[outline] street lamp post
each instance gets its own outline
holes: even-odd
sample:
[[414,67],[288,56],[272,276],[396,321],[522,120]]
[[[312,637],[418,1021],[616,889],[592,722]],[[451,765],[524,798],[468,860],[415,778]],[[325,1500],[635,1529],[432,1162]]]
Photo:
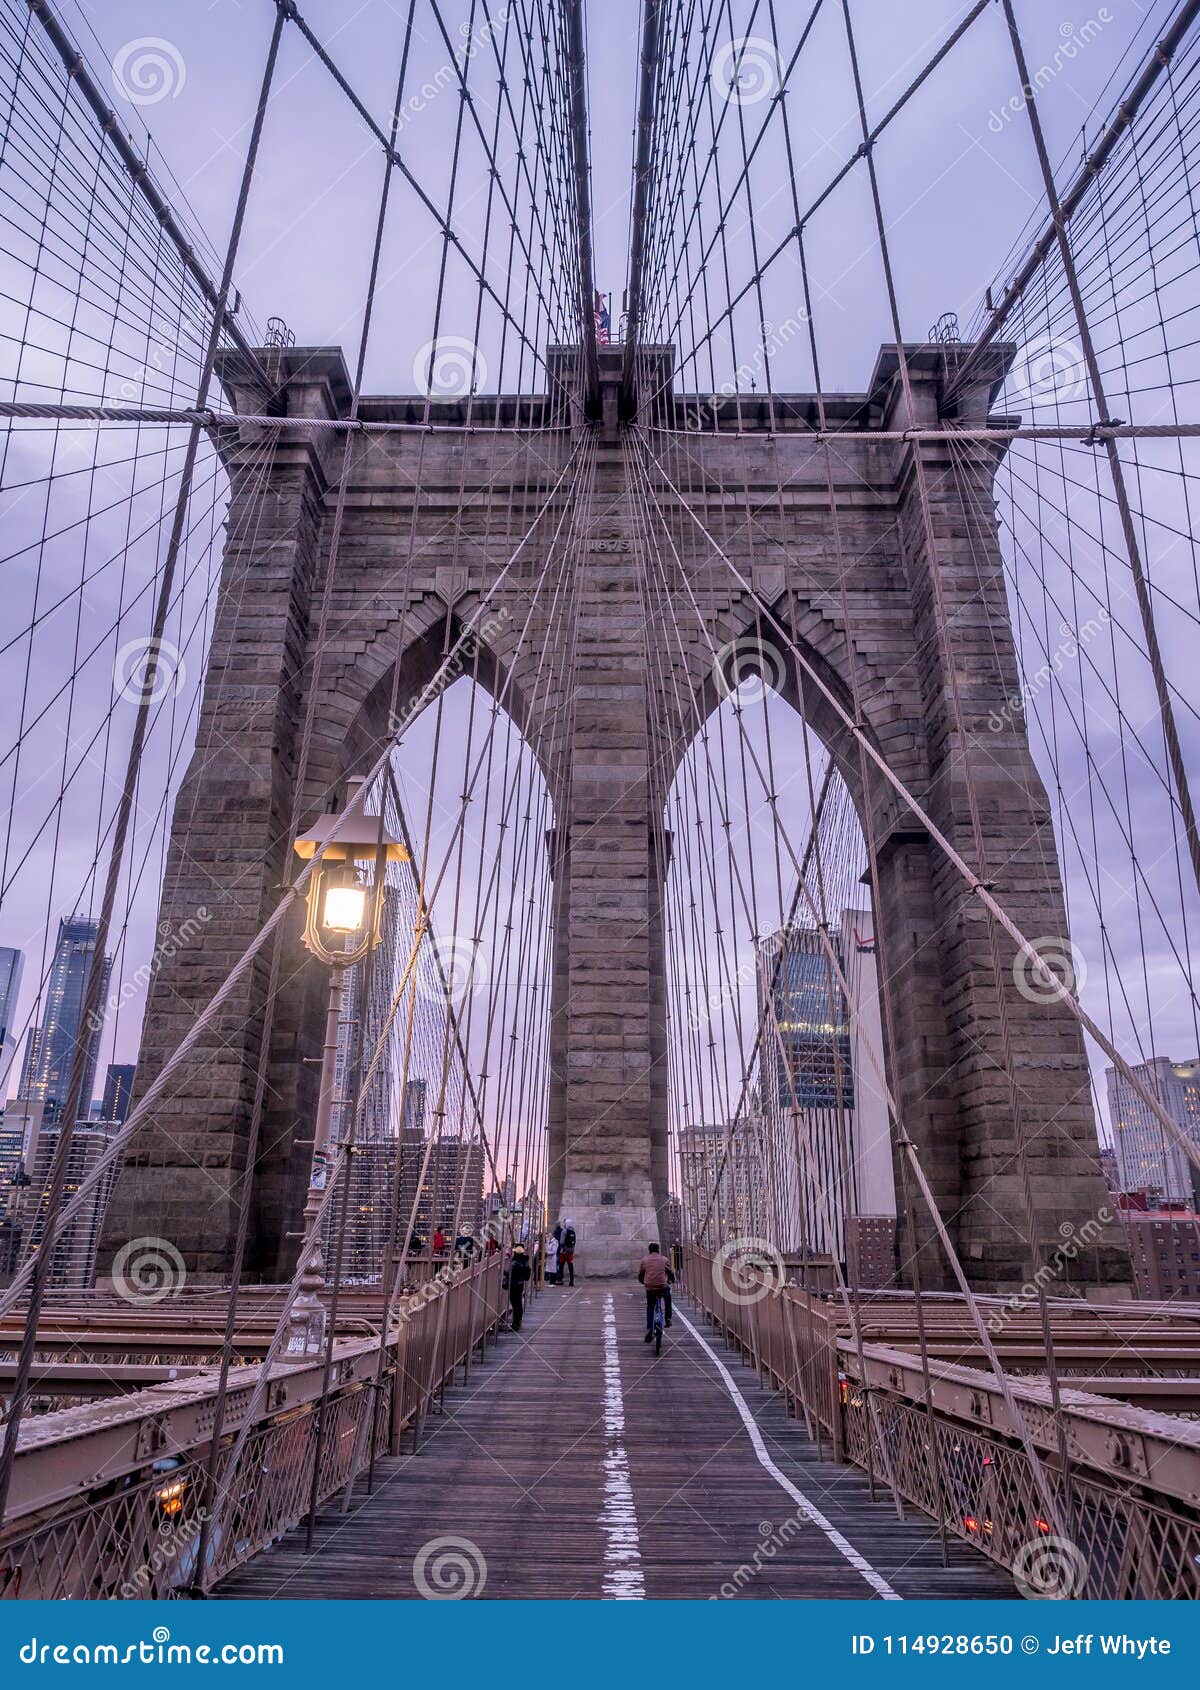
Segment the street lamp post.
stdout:
[[[303,941],[307,949],[331,969],[322,1062],[308,1189],[302,1225],[303,1237],[313,1233],[313,1242],[304,1262],[299,1291],[290,1316],[286,1353],[295,1357],[319,1353],[324,1342],[326,1314],[321,1295],[325,1285],[325,1267],[320,1231],[314,1227],[328,1179],[336,1061],[345,971],[363,961],[380,940],[384,891],[377,892],[361,880],[358,865],[374,861],[382,848],[384,862],[409,860],[405,846],[382,826],[380,817],[364,810],[339,823],[337,813],[322,816],[295,845],[296,854],[306,861],[326,847],[309,880]],[[348,798],[352,798],[363,782],[360,776],[350,780]]]

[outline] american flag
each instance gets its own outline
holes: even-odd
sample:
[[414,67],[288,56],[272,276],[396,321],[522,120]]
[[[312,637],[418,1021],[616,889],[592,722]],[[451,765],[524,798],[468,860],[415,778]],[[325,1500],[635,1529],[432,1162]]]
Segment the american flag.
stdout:
[[610,313],[608,301],[609,297],[596,289],[595,296],[595,323],[597,344],[607,346],[610,342]]

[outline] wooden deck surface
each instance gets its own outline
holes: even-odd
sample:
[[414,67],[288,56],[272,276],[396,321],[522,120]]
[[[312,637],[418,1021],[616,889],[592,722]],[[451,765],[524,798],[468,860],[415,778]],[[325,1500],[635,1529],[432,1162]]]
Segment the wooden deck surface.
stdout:
[[[319,1520],[314,1551],[308,1555],[299,1529],[220,1585],[218,1597],[414,1599],[466,1589],[485,1598],[874,1598],[884,1594],[849,1557],[856,1555],[901,1599],[1013,1597],[1011,1578],[953,1540],[945,1569],[933,1523],[914,1513],[899,1521],[889,1496],[872,1502],[864,1473],[818,1458],[802,1427],[681,1298],[678,1306],[699,1337],[677,1317],[660,1359],[642,1341],[644,1305],[636,1283],[582,1281],[573,1289],[548,1289],[534,1302],[521,1334],[506,1334],[427,1422],[418,1451],[378,1463],[373,1497],[360,1488],[345,1514],[328,1507]],[[751,1413],[769,1461],[803,1494],[811,1517],[760,1461],[737,1402],[699,1336],[712,1346]]]

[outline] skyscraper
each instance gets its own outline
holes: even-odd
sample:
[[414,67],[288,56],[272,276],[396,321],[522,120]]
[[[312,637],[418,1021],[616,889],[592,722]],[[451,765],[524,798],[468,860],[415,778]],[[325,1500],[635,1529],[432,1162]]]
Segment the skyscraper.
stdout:
[[485,1152],[481,1141],[443,1136],[432,1145],[426,1182],[429,1205],[430,1224],[434,1229],[441,1225],[450,1235],[457,1215],[459,1232],[476,1234],[482,1223]]
[[17,1039],[16,1030],[17,1004],[23,965],[23,952],[11,947],[0,947],[0,1101],[3,1097],[9,1071],[15,1055]]
[[847,1260],[846,1223],[848,1216],[895,1218],[895,1191],[883,1059],[873,922],[869,910],[845,909],[829,934],[832,960],[817,929],[794,926],[764,939],[757,950],[764,1166],[772,1185],[777,1245],[784,1250],[806,1248]]
[[442,1225],[449,1231],[458,1212],[459,1231],[474,1234],[482,1227],[485,1157],[482,1143],[435,1132],[426,1135],[426,1082],[414,1076],[408,1083],[400,1144],[401,1166],[399,1210],[396,1219],[397,1236],[402,1239],[412,1218],[414,1235],[428,1245],[435,1230]]
[[753,1237],[774,1230],[767,1215],[767,1174],[764,1165],[762,1123],[752,1113],[731,1124],[695,1124],[677,1129],[675,1143],[685,1225],[699,1234],[701,1241],[712,1247],[731,1239]]
[[[73,1055],[81,1034],[84,997],[99,925],[91,919],[77,916],[59,921],[58,941],[44,997],[41,1024],[29,1031],[19,1093],[23,1099],[44,1104],[46,1125],[56,1122],[67,1105]],[[86,1035],[86,1060],[79,1109],[84,1116],[89,1108],[96,1070],[103,1020],[102,1012]],[[101,981],[101,1001],[107,991],[112,959],[105,957]]]
[[[1161,1122],[1114,1067],[1106,1070],[1109,1107],[1115,1142],[1119,1188],[1124,1191],[1145,1190],[1160,1202],[1191,1205],[1197,1198],[1197,1180],[1186,1154],[1167,1133]],[[1200,1057],[1177,1063],[1166,1058],[1154,1057],[1133,1067],[1133,1071],[1193,1144],[1200,1148]]]
[[[347,1222],[341,1257],[343,1279],[371,1283],[382,1277],[390,1223],[401,1240],[406,1234],[412,1216],[414,1234],[427,1249],[441,1213],[434,1215],[435,1200],[458,1147],[443,1156],[438,1146],[430,1145],[425,1133],[426,1081],[411,1076],[404,1094],[404,1117],[397,1134],[395,1122],[388,1122],[389,1132],[378,1137],[360,1134],[344,1175],[348,1179]],[[326,1211],[323,1239],[327,1271],[331,1273],[337,1257],[337,1235],[341,1212],[340,1197],[335,1197]],[[479,1225],[475,1206],[464,1204],[463,1221],[469,1231]],[[397,1087],[391,1086],[388,1094],[398,1105]],[[397,1157],[399,1161],[399,1188],[396,1192]],[[478,1175],[482,1185],[482,1160]],[[474,1166],[466,1170],[473,1178]]]
[[[92,1284],[100,1235],[116,1171],[111,1166],[105,1170],[85,1202],[61,1232],[54,1247],[49,1284],[54,1287],[87,1288]],[[38,1247],[47,1219],[52,1169],[62,1127],[61,1123],[43,1128],[26,1149],[26,1171],[32,1181],[13,1206],[20,1217],[21,1247],[26,1253]],[[68,1202],[101,1161],[109,1143],[109,1125],[80,1120],[75,1125],[69,1150],[63,1200]]]
[[135,1064],[110,1064],[107,1069],[100,1118],[107,1122],[124,1123],[129,1111],[135,1072]]
[[[854,1099],[849,1008],[817,929],[794,926],[767,937],[758,947],[758,982],[761,1086],[765,1151],[764,1160],[773,1183],[774,1243],[785,1251],[803,1249],[842,1256],[841,1221],[851,1204],[845,1188],[843,1136]],[[844,960],[839,936],[829,935],[841,970]]]

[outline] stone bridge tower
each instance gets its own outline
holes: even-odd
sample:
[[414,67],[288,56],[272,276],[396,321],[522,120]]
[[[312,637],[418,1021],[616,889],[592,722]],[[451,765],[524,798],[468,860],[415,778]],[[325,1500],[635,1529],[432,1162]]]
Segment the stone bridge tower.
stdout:
[[[554,801],[559,840],[550,1096],[551,1209],[574,1218],[587,1271],[625,1271],[667,1199],[666,1000],[662,895],[669,845],[650,793],[648,719],[670,722],[680,696],[707,712],[717,701],[710,651],[753,628],[766,603],[847,709],[854,642],[865,732],[946,834],[972,858],[964,771],[973,767],[994,890],[1029,936],[1066,938],[1064,908],[1047,798],[1030,758],[1022,716],[1007,706],[1019,689],[990,486],[1003,446],[962,457],[935,439],[921,444],[933,505],[934,556],[918,518],[911,453],[894,431],[985,424],[1007,363],[995,346],[951,405],[944,348],[910,349],[914,416],[906,414],[895,349],[883,349],[865,391],[826,402],[828,428],[854,434],[829,449],[848,576],[849,627],[843,615],[822,447],[812,437],[815,401],[803,395],[741,405],[740,433],[693,435],[686,495],[702,522],[732,536],[747,595],[693,523],[676,541],[708,634],[680,604],[686,645],[673,676],[648,670],[627,434],[614,416],[615,364],[607,369],[591,508],[574,557],[576,626],[570,731],[538,721],[509,616],[484,655],[484,682],[508,676],[507,705],[539,757]],[[221,433],[234,494],[196,754],[177,803],[161,916],[177,927],[201,904],[209,911],[203,946],[183,947],[154,979],[137,1078],[144,1089],[278,900],[286,843],[342,437],[328,430],[280,430],[265,473],[261,431],[249,424]],[[875,914],[897,1018],[888,1079],[970,1277],[981,1290],[1018,1287],[1031,1271],[985,915],[918,823],[881,780],[863,790],[853,738],[817,687],[791,697],[826,743],[875,839],[881,906]],[[530,462],[565,464],[570,440],[535,426],[552,415],[549,399],[499,460],[485,433],[458,428],[462,402],[434,401],[439,430],[357,435],[334,589],[338,632],[321,666],[305,815],[383,745],[398,627],[404,627],[402,695],[410,697],[437,668],[446,619],[465,624],[529,514]],[[108,1244],[161,1229],[202,1277],[227,1274],[258,1061],[266,964],[252,972],[126,1165],[109,1214]],[[1035,1208],[1044,1239],[1092,1223],[1072,1276],[1095,1284],[1129,1277],[1116,1226],[1096,1227],[1106,1204],[1083,1044],[1073,1019],[1053,1006],[1031,1003],[1005,981]],[[323,1006],[319,971],[303,963],[286,975],[275,1017],[262,1152],[255,1176],[251,1270],[271,1279],[289,1268],[304,1191]],[[337,349],[293,349],[279,356],[279,391],[255,393],[231,359],[221,372],[240,412],[259,415],[266,404],[315,421],[346,415],[350,386]],[[922,1248],[926,1289],[948,1282],[922,1211],[901,1216],[901,1268]],[[363,420],[419,419],[422,401],[380,397],[359,403]],[[464,514],[455,549],[434,524],[464,486],[483,494]],[[474,422],[513,422],[511,400],[474,398]],[[947,662],[955,667],[966,723],[960,738],[951,710]],[[695,718],[673,723],[677,762],[694,736]],[[950,618],[943,631],[934,618],[935,571]],[[719,508],[733,486],[744,489],[736,522]],[[668,393],[667,411],[682,419],[687,402]]]

